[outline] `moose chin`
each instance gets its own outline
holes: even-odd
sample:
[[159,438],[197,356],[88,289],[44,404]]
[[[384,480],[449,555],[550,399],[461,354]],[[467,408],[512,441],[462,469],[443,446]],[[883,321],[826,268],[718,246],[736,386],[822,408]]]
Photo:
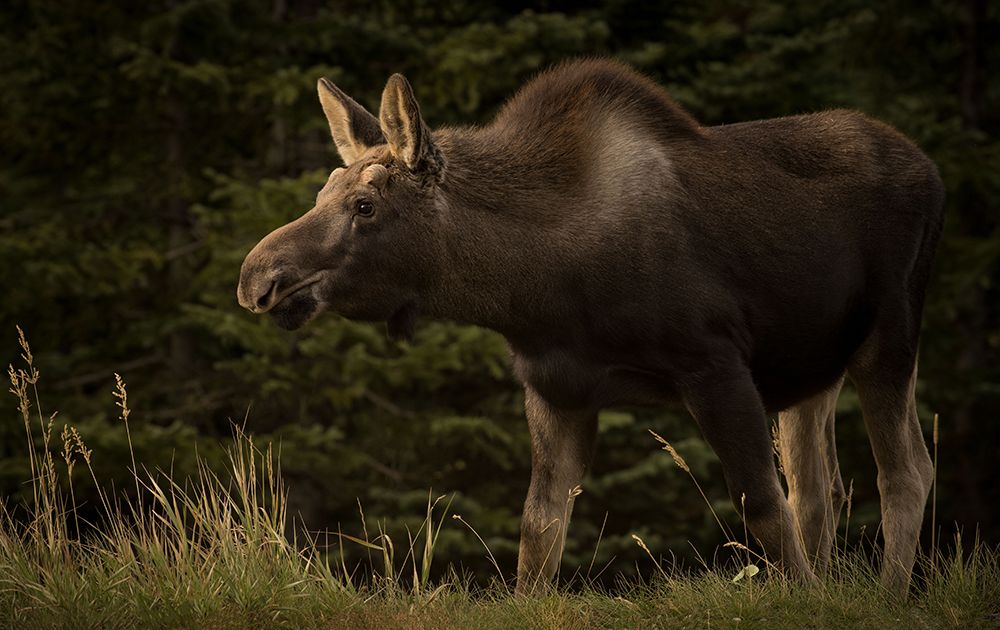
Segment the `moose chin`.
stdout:
[[286,330],[294,330],[302,327],[319,313],[319,302],[309,293],[299,292],[286,298],[272,308],[269,313],[276,324]]
[[[902,594],[907,591],[933,472],[913,396],[924,296],[943,221],[943,186],[935,165],[903,134],[858,112],[842,110],[716,126],[702,126],[655,83],[617,62],[591,59],[565,63],[530,80],[486,126],[429,129],[411,85],[398,73],[384,87],[378,118],[324,78],[318,84],[319,99],[344,166],[333,171],[308,212],[264,237],[245,258],[237,291],[240,304],[255,313],[270,313],[281,328],[296,329],[326,310],[354,319],[386,321],[393,337],[410,336],[419,317],[450,319],[495,329],[510,342],[514,373],[524,386],[526,415],[532,439],[532,474],[522,517],[517,590],[523,594],[550,583],[560,561],[573,500],[594,456],[599,411],[610,406],[682,400],[720,460],[731,497],[772,564],[806,584],[828,569],[837,521],[845,496],[834,443],[834,407],[845,377],[857,388],[878,471],[885,546],[881,576],[886,589]],[[773,459],[769,413],[778,413],[786,497]]]

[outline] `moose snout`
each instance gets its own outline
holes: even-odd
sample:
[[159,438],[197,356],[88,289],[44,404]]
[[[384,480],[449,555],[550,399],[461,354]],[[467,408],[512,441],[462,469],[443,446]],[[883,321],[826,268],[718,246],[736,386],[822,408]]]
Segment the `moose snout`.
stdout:
[[249,270],[244,268],[241,272],[237,293],[237,297],[240,305],[254,313],[264,313],[271,309],[279,300],[279,287],[281,283],[280,272],[253,269]]

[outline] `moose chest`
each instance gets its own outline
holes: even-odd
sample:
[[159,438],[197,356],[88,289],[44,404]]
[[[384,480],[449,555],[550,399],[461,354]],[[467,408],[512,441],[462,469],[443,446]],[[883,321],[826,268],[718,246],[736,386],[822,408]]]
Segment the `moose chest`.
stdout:
[[523,384],[530,387],[552,405],[568,409],[589,408],[599,408],[616,404],[650,404],[662,402],[672,397],[672,389],[668,378],[651,370],[627,365],[615,360],[595,357],[584,352],[561,348],[550,348],[540,351],[526,352],[512,346],[514,373]]

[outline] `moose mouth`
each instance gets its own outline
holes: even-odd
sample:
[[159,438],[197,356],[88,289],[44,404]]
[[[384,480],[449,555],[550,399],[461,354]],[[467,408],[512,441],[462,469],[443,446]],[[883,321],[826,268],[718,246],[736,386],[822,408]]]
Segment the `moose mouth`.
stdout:
[[[302,283],[284,296],[267,312],[279,327],[291,331],[302,327],[322,311],[327,309],[329,305],[321,302],[310,289],[320,280],[316,279]],[[355,308],[333,309],[344,317],[357,321],[385,321],[389,337],[394,340],[408,340],[412,338],[418,317],[418,307],[415,301],[411,300],[390,311],[383,310],[369,303],[363,308]]]
[[286,296],[268,312],[277,325],[286,330],[294,330],[299,328],[309,321],[319,308],[319,303],[313,296],[311,291],[306,291],[315,283],[310,283],[302,286]]

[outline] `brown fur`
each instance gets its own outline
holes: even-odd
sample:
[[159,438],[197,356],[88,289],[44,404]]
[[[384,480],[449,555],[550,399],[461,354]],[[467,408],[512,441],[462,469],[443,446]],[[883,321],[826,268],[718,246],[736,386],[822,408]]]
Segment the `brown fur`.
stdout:
[[[615,61],[589,60],[567,63],[530,81],[486,127],[428,130],[407,80],[395,74],[385,88],[380,121],[326,81],[320,84],[321,101],[346,168],[332,174],[312,211],[264,238],[244,261],[238,293],[241,304],[256,312],[269,311],[281,326],[297,328],[326,309],[357,319],[385,320],[393,336],[409,335],[419,314],[477,324],[502,332],[511,344],[515,372],[526,387],[526,411],[533,440],[533,474],[525,509],[518,573],[521,592],[550,579],[558,563],[571,504],[564,500],[589,466],[598,410],[609,405],[682,399],[721,459],[730,493],[767,553],[793,575],[810,582],[829,556],[839,480],[832,437],[832,402],[845,371],[858,387],[879,471],[886,539],[885,584],[899,593],[907,586],[928,486],[927,455],[916,418],[913,385],[924,291],[942,220],[942,186],[934,165],[900,133],[857,112],[839,111],[703,128],[655,84]],[[786,443],[793,507],[784,498],[771,455],[767,411],[781,411]],[[373,163],[385,168],[388,177],[366,177]]]

